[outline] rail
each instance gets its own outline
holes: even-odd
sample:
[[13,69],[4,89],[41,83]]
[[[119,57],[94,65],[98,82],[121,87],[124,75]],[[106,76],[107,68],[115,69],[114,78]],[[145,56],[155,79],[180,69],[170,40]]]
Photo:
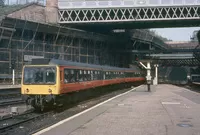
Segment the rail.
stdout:
[[22,114],[11,117],[4,119],[0,120],[0,133],[3,132],[8,131],[6,130],[12,129],[16,127],[18,127],[23,124],[27,122],[33,121],[40,118],[50,115],[54,113],[53,111],[51,112],[44,113],[42,114],[34,113],[34,111],[32,110],[27,112],[26,112]]
[[16,98],[18,99],[6,100],[0,101],[0,107],[11,105],[13,105],[25,103],[26,102],[22,99],[20,98]]

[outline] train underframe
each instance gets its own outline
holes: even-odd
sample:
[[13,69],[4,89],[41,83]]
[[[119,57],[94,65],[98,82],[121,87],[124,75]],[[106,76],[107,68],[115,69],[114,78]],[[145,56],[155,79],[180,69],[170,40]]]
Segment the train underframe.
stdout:
[[80,102],[89,98],[105,94],[106,93],[116,90],[127,88],[129,88],[132,86],[136,86],[140,85],[144,83],[142,80],[141,82],[127,83],[120,84],[116,84],[100,87],[93,88],[79,91],[64,94],[56,95],[24,95],[23,97],[27,104],[33,106],[36,110],[41,111],[43,111],[47,109],[55,109],[56,107],[60,107],[64,105],[71,104],[75,103]]

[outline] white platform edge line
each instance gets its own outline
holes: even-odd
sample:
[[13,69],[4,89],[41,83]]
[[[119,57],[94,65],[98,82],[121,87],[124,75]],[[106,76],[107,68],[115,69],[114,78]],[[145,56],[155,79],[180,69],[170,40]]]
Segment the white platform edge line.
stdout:
[[126,92],[121,94],[109,99],[94,106],[79,113],[70,117],[59,122],[55,124],[40,131],[32,135],[39,135],[48,131],[66,122],[83,114],[93,109],[98,107],[99,106],[104,104],[114,99],[129,93],[135,90],[137,89],[135,88],[138,88],[144,85],[140,85],[140,86],[134,88]]
[[179,102],[162,102],[163,105],[179,105],[181,103]]

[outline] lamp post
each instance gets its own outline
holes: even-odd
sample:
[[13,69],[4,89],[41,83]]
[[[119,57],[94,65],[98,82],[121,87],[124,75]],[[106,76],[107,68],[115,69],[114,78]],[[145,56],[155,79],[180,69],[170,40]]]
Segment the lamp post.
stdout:
[[153,83],[155,85],[159,84],[158,83],[158,66],[159,68],[158,64],[156,64],[154,65],[155,69],[155,77]]
[[12,70],[12,84],[15,85],[15,60],[11,60],[11,67],[10,67]]
[[151,77],[152,79],[151,75],[151,71],[150,62],[147,62],[147,69],[146,67],[147,71],[147,75],[146,78],[147,82],[147,86],[149,93],[151,91],[150,87],[151,83]]
[[147,87],[149,93],[151,91],[150,87],[151,83],[151,77],[152,79],[151,74],[151,70],[150,61],[147,61],[147,66],[145,66],[141,61],[140,63],[147,71],[146,82],[147,80]]

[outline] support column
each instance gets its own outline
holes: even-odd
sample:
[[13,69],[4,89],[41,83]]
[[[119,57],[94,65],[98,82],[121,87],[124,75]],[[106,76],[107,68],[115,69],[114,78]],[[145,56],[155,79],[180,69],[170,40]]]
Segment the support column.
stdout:
[[153,81],[153,85],[157,85],[158,83],[158,65],[156,64],[154,65],[155,69],[155,77]]

